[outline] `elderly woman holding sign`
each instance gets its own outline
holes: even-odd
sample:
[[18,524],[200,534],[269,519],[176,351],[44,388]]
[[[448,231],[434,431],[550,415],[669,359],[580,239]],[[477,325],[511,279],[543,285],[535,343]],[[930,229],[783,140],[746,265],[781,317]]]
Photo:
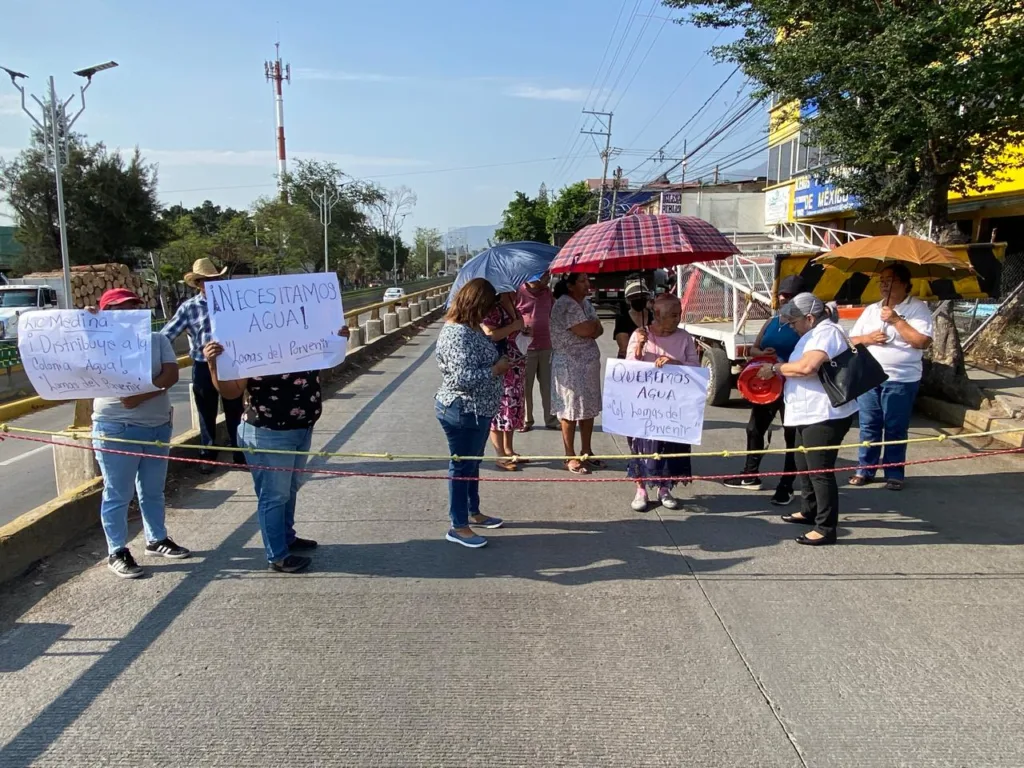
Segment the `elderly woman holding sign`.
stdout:
[[[319,372],[315,370],[222,381],[218,374],[218,360],[225,350],[220,343],[211,340],[203,349],[215,387],[224,398],[237,398],[247,394],[246,405],[238,431],[238,444],[247,450],[246,460],[250,467],[257,498],[257,508],[263,541],[270,569],[282,573],[296,573],[308,567],[312,559],[294,553],[316,549],[317,541],[298,537],[294,529],[297,492],[300,486],[300,473],[305,467],[314,425],[322,413],[322,397]],[[343,327],[338,334],[348,339],[350,329]],[[286,452],[272,454],[268,450]]]
[[[146,541],[145,553],[150,556],[178,559],[187,558],[191,552],[168,538],[165,526],[165,485],[167,470],[168,444],[172,434],[172,405],[167,391],[179,381],[179,370],[174,352],[167,337],[154,332],[150,337],[153,391],[122,397],[98,397],[93,400],[93,443],[104,482],[100,514],[108,549],[108,568],[118,577],[128,579],[141,577],[143,573],[127,546],[129,505],[137,490]],[[145,308],[142,299],[127,289],[110,289],[103,294],[99,303],[99,310],[131,310]],[[148,445],[133,445],[111,442],[111,438],[143,441]],[[132,456],[106,451],[131,451]]]
[[[630,507],[640,513],[649,509],[648,487],[657,488],[659,501],[664,508],[675,511],[680,504],[671,491],[679,481],[686,485],[690,482],[665,479],[675,477],[689,477],[692,472],[689,456],[650,458],[638,458],[643,455],[660,454],[689,454],[690,445],[655,439],[629,437],[628,442],[631,453],[636,457],[629,462],[628,475],[636,480],[636,495]],[[658,369],[667,366],[696,366],[700,364],[692,335],[678,327],[681,319],[681,307],[678,298],[668,293],[659,296],[654,304],[654,320],[648,329],[638,328],[631,336],[627,351],[627,359],[653,363]]]

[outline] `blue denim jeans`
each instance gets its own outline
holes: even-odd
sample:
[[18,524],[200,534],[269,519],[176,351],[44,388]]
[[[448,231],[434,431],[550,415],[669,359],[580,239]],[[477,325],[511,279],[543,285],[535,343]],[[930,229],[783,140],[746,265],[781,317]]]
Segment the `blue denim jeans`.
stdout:
[[[472,413],[464,412],[462,399],[457,399],[448,407],[435,400],[435,413],[446,436],[450,454],[462,456],[482,456],[487,444],[491,421],[490,417],[479,417]],[[458,480],[452,478],[479,478],[480,460],[472,461],[450,461],[448,473],[449,511],[452,528],[468,527],[470,515],[480,514],[479,485],[478,480]]]
[[[860,440],[873,442],[903,440],[907,439],[910,420],[914,403],[920,382],[895,382],[887,381],[858,397]],[[907,452],[907,445],[885,445],[884,450],[880,447],[862,447],[859,451],[859,463],[861,467],[905,462]],[[904,480],[906,468],[899,466],[884,469],[885,480]],[[857,474],[869,478],[874,477],[876,470],[860,469]]]
[[302,481],[302,473],[294,470],[302,470],[308,461],[306,456],[269,453],[260,453],[259,449],[306,451],[310,449],[313,427],[291,430],[274,430],[257,427],[243,421],[238,427],[238,444],[256,451],[246,454],[247,464],[279,468],[275,469],[251,469],[257,500],[257,511],[268,562],[280,561],[288,555],[289,545],[297,538],[294,528],[297,493]]
[[167,538],[165,524],[165,484],[168,466],[169,447],[143,446],[107,441],[102,438],[116,438],[145,441],[169,442],[172,432],[171,423],[155,427],[128,424],[119,422],[98,420],[93,423],[93,444],[95,448],[125,451],[146,454],[145,458],[97,451],[95,455],[104,481],[101,505],[101,519],[110,555],[126,547],[128,528],[128,509],[133,497],[137,491],[147,544]]

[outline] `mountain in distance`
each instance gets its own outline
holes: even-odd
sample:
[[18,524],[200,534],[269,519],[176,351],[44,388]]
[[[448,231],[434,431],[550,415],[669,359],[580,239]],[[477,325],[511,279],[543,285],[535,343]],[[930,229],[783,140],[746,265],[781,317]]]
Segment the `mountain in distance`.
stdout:
[[494,234],[499,225],[480,225],[455,228],[451,231],[457,240],[461,240],[464,235],[467,246],[472,251],[488,248],[488,240],[494,241]]

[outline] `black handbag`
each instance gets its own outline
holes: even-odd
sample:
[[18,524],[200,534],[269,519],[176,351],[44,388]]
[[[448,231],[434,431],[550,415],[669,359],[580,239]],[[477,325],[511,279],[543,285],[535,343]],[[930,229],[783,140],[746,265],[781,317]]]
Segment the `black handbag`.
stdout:
[[833,407],[839,407],[850,402],[884,382],[889,378],[878,362],[863,344],[853,345],[848,336],[843,332],[848,344],[847,349],[821,365],[818,371],[819,380]]

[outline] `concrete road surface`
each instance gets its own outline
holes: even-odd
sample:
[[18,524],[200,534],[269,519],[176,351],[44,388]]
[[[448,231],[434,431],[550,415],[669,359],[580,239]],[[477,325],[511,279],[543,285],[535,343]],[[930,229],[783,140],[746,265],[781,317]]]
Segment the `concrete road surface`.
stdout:
[[[102,565],[103,538],[94,535],[0,594],[0,766],[28,766],[369,766],[823,768],[1018,768],[1024,764],[1024,590],[1023,458],[980,454],[978,459],[913,467],[902,494],[874,486],[841,489],[841,542],[833,548],[801,548],[767,496],[702,481],[680,492],[685,508],[633,513],[631,487],[628,483],[487,483],[480,489],[485,511],[508,519],[485,549],[471,551],[445,541],[447,484],[433,480],[311,476],[299,493],[298,531],[321,541],[309,573],[287,577],[266,571],[250,477],[244,471],[215,475],[170,501],[171,535],[197,551],[193,560],[147,562],[149,579],[121,582]],[[438,381],[430,333],[425,333],[328,399],[314,438],[314,451],[447,453],[430,397]],[[747,410],[738,405],[707,411],[705,448],[740,450]],[[328,469],[443,476],[443,462],[331,460]],[[491,480],[574,480],[556,463],[541,463],[516,474],[484,471]],[[559,436],[542,429],[516,439],[523,454],[557,452]],[[943,459],[972,449],[952,440],[912,446],[911,458]],[[742,459],[695,459],[696,473],[735,471]],[[600,452],[624,452],[624,440],[598,433],[594,445]],[[936,435],[934,424],[915,423],[912,435]],[[622,461],[595,477],[623,478]]]

